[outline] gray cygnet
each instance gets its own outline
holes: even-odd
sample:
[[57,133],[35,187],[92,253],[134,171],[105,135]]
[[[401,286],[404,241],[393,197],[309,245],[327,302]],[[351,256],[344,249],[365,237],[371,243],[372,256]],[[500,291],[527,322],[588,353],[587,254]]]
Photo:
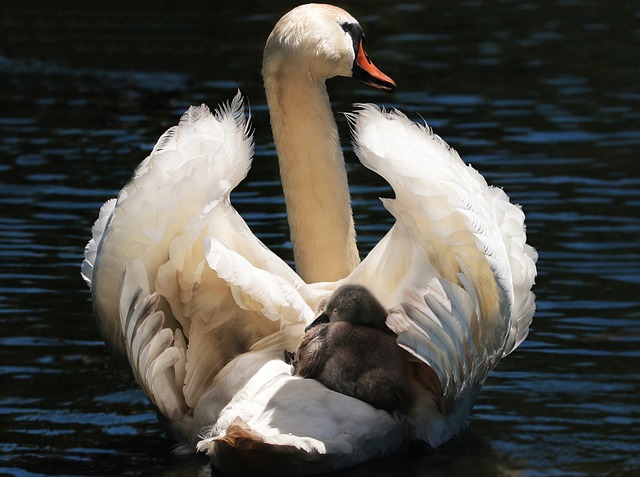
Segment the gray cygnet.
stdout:
[[396,337],[386,326],[387,311],[367,288],[356,285],[344,285],[332,294],[322,314],[306,328],[305,333],[295,353],[285,352],[285,360],[293,364],[295,373],[303,377],[316,379],[328,388],[364,401],[379,409],[391,412],[406,412],[411,404],[408,367],[404,351],[396,344]]

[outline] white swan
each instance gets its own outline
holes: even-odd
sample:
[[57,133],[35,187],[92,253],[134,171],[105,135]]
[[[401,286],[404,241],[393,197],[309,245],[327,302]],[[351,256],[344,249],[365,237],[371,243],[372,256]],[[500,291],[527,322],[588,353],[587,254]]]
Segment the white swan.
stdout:
[[[209,453],[217,466],[229,472],[269,471],[304,474],[342,468],[392,451],[406,441],[419,440],[437,446],[461,431],[486,374],[526,337],[534,310],[535,251],[527,245],[522,213],[500,189],[492,188],[428,127],[416,125],[401,114],[363,105],[350,118],[359,161],[387,179],[396,195],[383,203],[397,221],[375,248],[359,263],[344,163],[324,82],[334,76],[353,77],[374,87],[391,90],[394,82],[371,64],[362,47],[364,37],[357,21],[339,7],[307,5],[295,8],[277,23],[265,47],[263,74],[287,206],[297,274],[256,238],[228,201],[230,192],[245,177],[251,161],[252,142],[240,95],[212,115],[206,106],[189,108],[177,126],[167,130],[118,196],[103,205],[86,250],[81,272],[91,288],[94,307],[105,339],[116,355],[128,362],[139,384],[186,448]],[[292,376],[292,367],[283,361],[283,350],[294,349],[320,303],[344,282],[366,285],[386,308],[396,310],[386,320],[406,354],[415,386],[414,404],[406,415],[390,414],[350,397],[331,391],[314,380]]]

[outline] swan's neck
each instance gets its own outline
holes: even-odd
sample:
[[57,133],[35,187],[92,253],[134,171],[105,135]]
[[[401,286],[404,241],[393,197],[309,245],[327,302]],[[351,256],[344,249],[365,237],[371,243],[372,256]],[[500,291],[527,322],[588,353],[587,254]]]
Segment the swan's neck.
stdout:
[[273,74],[265,74],[265,87],[285,198],[297,272],[308,283],[320,281],[335,281],[348,275],[359,262],[345,165],[335,121],[331,109],[324,81],[316,81],[303,71],[297,72],[291,67]]

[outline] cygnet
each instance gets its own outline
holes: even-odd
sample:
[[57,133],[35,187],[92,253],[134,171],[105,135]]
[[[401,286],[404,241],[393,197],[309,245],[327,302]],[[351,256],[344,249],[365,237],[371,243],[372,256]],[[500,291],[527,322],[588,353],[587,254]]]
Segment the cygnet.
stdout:
[[345,285],[335,291],[329,299],[322,314],[306,328],[305,333],[295,353],[285,352],[285,359],[293,364],[295,373],[303,377],[315,379],[334,391],[362,400],[377,408],[390,412],[406,412],[411,403],[408,368],[405,353],[396,343],[396,337],[385,325],[387,311],[367,288],[356,285]]

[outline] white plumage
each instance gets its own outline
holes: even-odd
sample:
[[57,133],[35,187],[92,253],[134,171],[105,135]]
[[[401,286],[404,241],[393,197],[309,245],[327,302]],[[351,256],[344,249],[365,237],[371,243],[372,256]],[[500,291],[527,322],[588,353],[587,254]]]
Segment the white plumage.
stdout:
[[[435,447],[461,431],[487,373],[526,337],[534,311],[535,252],[526,242],[523,214],[500,189],[493,188],[428,127],[417,125],[397,111],[382,111],[373,105],[360,105],[350,117],[356,152],[362,163],[389,181],[396,197],[382,201],[397,221],[366,258],[358,264],[344,165],[323,81],[333,75],[351,76],[359,61],[357,21],[336,7],[314,5],[295,8],[280,21],[268,41],[263,69],[297,261],[303,263],[300,276],[256,238],[230,203],[230,194],[250,169],[253,144],[241,94],[212,114],[206,106],[192,107],[161,138],[116,199],[104,204],[86,249],[81,273],[91,288],[94,306],[106,342],[121,359],[128,361],[139,384],[187,449],[209,453],[217,466],[232,473],[271,470],[302,474],[337,469],[391,452],[405,441],[422,440]],[[386,321],[410,362],[415,405],[406,415],[394,415],[330,390],[313,380],[292,376],[292,368],[283,361],[283,351],[295,349],[306,326],[329,295],[344,282],[367,286],[391,313]],[[388,89],[391,80],[373,66],[364,73],[367,84]],[[310,48],[322,34],[322,48]],[[286,56],[296,54],[298,63],[286,62]],[[323,24],[320,32],[306,26]],[[332,248],[337,236],[341,245]]]

